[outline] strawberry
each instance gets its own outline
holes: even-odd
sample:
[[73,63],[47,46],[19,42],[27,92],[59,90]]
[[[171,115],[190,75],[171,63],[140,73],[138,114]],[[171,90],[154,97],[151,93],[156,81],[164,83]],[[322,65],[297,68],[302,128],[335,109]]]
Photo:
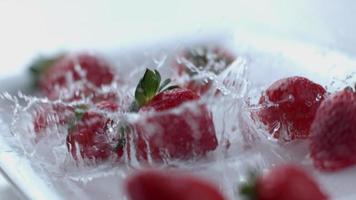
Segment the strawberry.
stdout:
[[205,104],[194,105],[193,109],[183,107],[175,112],[169,111],[179,107],[188,102],[196,101],[200,98],[195,92],[188,89],[178,88],[172,86],[165,89],[170,80],[166,80],[160,87],[160,77],[159,72],[147,69],[136,90],[135,95],[135,107],[139,109],[139,114],[143,117],[135,125],[137,136],[135,142],[137,156],[139,160],[147,160],[151,158],[155,161],[159,161],[166,158],[177,159],[187,159],[196,156],[201,156],[213,150],[217,147],[217,140],[211,114],[208,110]]
[[250,180],[244,184],[240,188],[240,194],[248,200],[315,200],[327,200],[328,196],[322,192],[316,181],[314,179],[301,169],[295,166],[291,165],[282,165],[274,168],[269,171],[261,176],[256,176],[255,174],[251,174]]
[[78,90],[82,93],[91,93],[87,87],[99,87],[111,84],[115,77],[113,70],[109,64],[101,58],[87,53],[81,53],[74,55],[60,55],[50,58],[41,58],[34,62],[30,68],[36,83],[35,85],[39,87],[42,93],[50,99],[56,99],[60,97],[62,90],[66,90],[66,94],[74,84],[80,81],[85,83],[84,91]]
[[[35,133],[40,137],[44,131],[49,128],[53,128],[55,126],[63,126],[68,124],[75,116],[75,106],[73,106],[62,104],[51,104],[43,106],[39,106],[34,112],[33,124]],[[112,101],[111,93],[108,93],[104,96],[99,96],[97,97],[102,97],[101,99],[97,98],[93,99],[95,101],[97,109],[106,110],[109,108],[109,111],[114,111],[118,109],[117,104]]]
[[188,66],[193,65],[197,69],[201,71],[209,72],[213,73],[217,75],[227,68],[233,61],[235,59],[234,56],[218,47],[201,46],[192,48],[184,52],[180,59],[183,61],[175,66],[179,76],[185,74],[189,76],[189,80],[182,86],[194,91],[200,95],[204,94],[210,89],[212,85],[212,81],[204,77],[200,77],[197,70]]
[[335,93],[327,98],[321,103],[311,127],[310,146],[310,154],[316,168],[326,171],[333,171],[342,169],[349,166],[356,165],[356,92],[349,88]]
[[269,133],[273,135],[273,137],[286,141],[306,138],[309,136],[310,128],[312,122],[315,116],[315,114],[320,104],[324,98],[326,92],[324,88],[318,84],[311,81],[303,77],[294,76],[279,80],[274,83],[268,88],[260,99],[259,104],[262,108],[258,111],[257,115],[261,122],[266,126]]
[[[87,110],[87,107],[77,107],[75,111],[75,117],[69,125],[67,139],[67,146],[69,151],[75,160],[79,156],[84,159],[95,160],[105,160],[114,155],[115,154],[120,158],[123,153],[123,148],[121,138],[118,138],[116,134],[109,131],[113,128],[114,121],[108,117],[103,114],[99,112]],[[97,104],[97,108],[107,111],[114,112],[118,111],[118,106],[110,102],[102,102]]]
[[206,200],[224,200],[223,195],[218,191],[216,187],[205,181],[193,176],[187,175],[183,175],[179,173],[166,172],[154,171],[141,171],[128,178],[125,183],[126,188],[126,192],[128,196],[129,200],[195,200],[199,199]]
[[74,109],[73,107],[60,104],[54,104],[52,105],[47,105],[42,107],[42,106],[35,110],[35,113],[33,121],[34,126],[34,130],[37,136],[42,136],[46,129],[51,128],[55,126],[61,126],[66,125],[69,121],[69,119],[73,118],[74,114]]

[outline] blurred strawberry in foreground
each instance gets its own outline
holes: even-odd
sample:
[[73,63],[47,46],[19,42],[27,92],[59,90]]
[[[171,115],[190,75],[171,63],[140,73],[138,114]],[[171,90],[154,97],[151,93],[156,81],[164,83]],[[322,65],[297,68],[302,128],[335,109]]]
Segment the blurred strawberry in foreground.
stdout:
[[[205,104],[201,104],[197,105],[196,102],[200,98],[196,93],[188,89],[178,88],[174,86],[168,87],[170,80],[165,80],[161,85],[161,78],[159,72],[147,69],[143,77],[138,84],[135,94],[135,106],[142,118],[135,124],[137,137],[135,139],[136,152],[139,160],[149,160],[150,158],[155,161],[159,161],[163,159],[187,159],[204,155],[209,151],[214,150],[218,145],[213,122],[212,117]],[[185,104],[189,102],[195,102],[195,103],[189,106]],[[172,109],[179,108],[173,112]]]
[[57,99],[60,95],[62,90],[72,92],[71,87],[78,82],[84,83],[82,87],[78,91],[84,95],[92,94],[93,87],[99,87],[111,84],[115,77],[114,71],[108,63],[103,59],[93,55],[85,53],[79,53],[81,54],[69,55],[60,55],[50,58],[41,58],[34,62],[30,68],[32,74],[36,85],[44,95],[51,99]]
[[126,181],[126,191],[128,195],[129,200],[199,200],[197,199],[206,200],[224,200],[223,196],[214,186],[207,182],[196,177],[177,173],[157,171],[141,171],[130,177]]
[[282,165],[272,169],[265,174],[261,176],[257,177],[255,174],[251,174],[250,180],[244,184],[240,188],[240,194],[247,200],[327,200],[328,196],[322,192],[316,181],[314,179],[301,169],[295,166],[291,165]]
[[[92,111],[88,110],[85,106],[81,107],[77,107],[75,110],[75,118],[70,121],[68,130],[67,141],[67,146],[69,151],[72,155],[74,159],[78,159],[78,155],[79,156],[84,159],[97,160],[104,160],[114,155],[120,158],[123,153],[123,146],[122,140],[116,132],[114,132],[113,125],[114,121],[102,113],[96,111]],[[96,106],[103,111],[108,112],[117,112],[119,108],[117,107],[119,106],[111,102],[101,102]],[[110,129],[112,130],[110,133]]]
[[311,136],[310,153],[316,167],[321,170],[330,171],[339,170],[349,166],[356,165],[356,91],[350,88],[346,89],[335,93],[323,101],[317,112],[311,128]]
[[202,95],[206,93],[210,89],[212,85],[212,81],[205,76],[204,77],[200,76],[199,71],[208,72],[214,73],[215,75],[219,74],[227,68],[233,61],[235,59],[233,55],[226,51],[220,48],[216,47],[203,46],[199,46],[187,50],[178,58],[180,62],[176,64],[176,68],[178,75],[189,75],[189,80],[182,86],[196,92],[197,94]]
[[326,93],[325,89],[321,86],[303,77],[293,76],[295,77],[290,77],[279,80],[274,83],[265,91],[264,95],[260,98],[259,103],[262,107],[257,114],[262,123],[267,126],[267,130],[275,137],[285,141],[307,138],[309,135],[311,124],[315,116],[315,114]]

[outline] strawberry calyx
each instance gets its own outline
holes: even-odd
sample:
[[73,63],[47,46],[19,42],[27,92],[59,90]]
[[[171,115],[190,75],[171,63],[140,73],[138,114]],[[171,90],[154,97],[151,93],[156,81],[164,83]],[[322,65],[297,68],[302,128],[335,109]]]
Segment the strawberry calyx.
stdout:
[[[204,47],[198,47],[200,48],[195,48],[190,50],[187,52],[185,57],[190,61],[191,61],[193,65],[199,68],[205,68],[209,61],[206,55],[207,55],[207,53],[208,49]],[[185,70],[188,75],[189,73],[189,76],[193,76],[197,74],[197,72],[195,72],[187,67],[186,66]]]
[[148,103],[159,93],[177,88],[179,87],[175,85],[169,86],[170,82],[171,84],[171,79],[165,79],[162,83],[161,81],[161,77],[160,73],[156,70],[151,70],[147,68],[143,76],[140,80],[136,88],[135,93],[135,101],[131,104],[130,109],[130,111],[135,112],[137,112],[140,108]]
[[344,90],[356,93],[356,82],[355,85],[353,87],[349,86],[345,87],[345,89]]
[[33,80],[32,87],[34,88],[38,88],[39,84],[39,81],[42,75],[45,74],[47,70],[53,66],[53,64],[63,57],[65,55],[62,53],[51,56],[40,56],[33,61],[30,65],[29,69]]
[[119,151],[119,150],[124,148],[126,144],[126,139],[125,134],[129,132],[130,132],[132,127],[126,123],[124,123],[120,125],[119,131],[119,135],[117,143],[115,147],[114,146],[114,151]]
[[239,194],[245,198],[243,199],[250,200],[256,200],[258,199],[257,186],[257,182],[258,176],[256,172],[250,172],[248,177],[247,181],[240,185],[239,190]]
[[82,120],[82,119],[84,115],[87,111],[88,110],[88,106],[84,104],[81,104],[74,107],[74,116],[69,122],[68,128],[69,132],[70,132],[75,129],[77,123]]
[[[229,55],[224,55],[224,52],[221,52],[219,49],[206,46],[198,46],[198,47],[190,49],[185,53],[184,58],[200,70],[206,70],[214,73],[215,74],[220,74],[226,67],[226,66],[230,65],[233,61],[232,57],[228,56]],[[185,67],[185,71],[191,78],[199,73],[189,67]]]

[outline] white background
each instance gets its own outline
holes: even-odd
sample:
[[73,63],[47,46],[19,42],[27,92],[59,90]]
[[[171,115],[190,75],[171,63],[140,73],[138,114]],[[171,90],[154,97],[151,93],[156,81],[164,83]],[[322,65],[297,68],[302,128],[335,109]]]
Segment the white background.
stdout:
[[45,52],[54,50],[92,47],[97,48],[119,47],[121,45],[148,40],[191,30],[200,30],[208,25],[217,24],[221,26],[227,26],[238,29],[245,28],[262,32],[266,34],[277,34],[283,37],[291,37],[344,50],[350,53],[355,53],[356,40],[353,35],[356,23],[353,14],[356,9],[356,2],[351,0],[328,1],[318,0],[303,0],[295,1],[291,0],[271,1],[247,0],[226,0],[218,1],[196,0],[170,0],[142,1],[132,0],[128,1],[112,0],[78,0],[74,1],[70,0],[55,1],[39,0],[22,1],[18,0],[0,0],[0,51],[1,55],[0,64],[0,74],[13,73],[23,69],[24,65],[31,58],[40,52]]
[[[110,49],[172,36],[172,35],[191,32],[195,34],[209,26],[226,27],[238,31],[244,29],[268,35],[305,41],[341,51],[352,58],[356,52],[355,20],[356,1],[348,0],[329,1],[317,0],[280,0],[265,1],[257,0],[228,0],[218,1],[196,0],[178,0],[138,1],[100,0],[96,1],[86,0],[65,0],[57,1],[35,0],[30,1],[8,0],[0,0],[0,78],[14,75],[26,69],[26,64],[39,53],[50,52],[67,49],[82,49],[86,48],[103,49]],[[13,194],[7,185],[0,177],[0,199],[14,199]]]

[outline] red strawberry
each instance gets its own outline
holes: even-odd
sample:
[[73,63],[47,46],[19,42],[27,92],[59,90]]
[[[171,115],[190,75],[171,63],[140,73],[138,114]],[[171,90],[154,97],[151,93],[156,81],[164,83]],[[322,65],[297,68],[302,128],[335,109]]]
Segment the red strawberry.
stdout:
[[136,152],[139,160],[148,160],[150,156],[153,160],[158,161],[166,158],[179,159],[187,159],[196,156],[201,156],[215,149],[218,145],[214,126],[211,115],[205,104],[199,105],[194,105],[194,108],[184,108],[180,111],[174,112],[170,112],[169,110],[176,108],[187,102],[195,101],[200,98],[196,93],[188,89],[182,89],[169,87],[168,89],[164,89],[170,80],[164,82],[163,86],[160,87],[160,76],[158,72],[147,69],[136,90],[136,104],[140,109],[139,113],[143,116],[141,120],[135,124],[137,136],[136,141]]
[[346,89],[330,96],[321,103],[311,127],[311,141],[310,150],[311,158],[313,159],[315,167],[321,170],[330,171],[339,170],[352,165],[356,165],[356,93],[351,89]]
[[42,106],[35,110],[35,114],[33,122],[34,126],[34,130],[37,135],[37,136],[41,136],[46,129],[49,128],[60,125],[64,125],[68,123],[70,119],[74,117],[74,109],[73,107],[59,104],[53,104],[55,105],[50,105]]
[[266,90],[264,95],[260,98],[259,103],[262,107],[257,114],[262,123],[267,126],[268,131],[276,138],[286,141],[297,139],[308,138],[310,127],[316,112],[326,92],[322,86],[302,77],[295,76],[293,77],[285,78],[275,82]]
[[128,195],[129,200],[195,200],[199,199],[206,200],[224,200],[223,196],[214,186],[207,182],[193,176],[179,174],[179,173],[166,172],[152,171],[142,171],[130,177],[126,181],[126,191]]
[[[75,107],[67,105],[61,104],[49,104],[51,105],[40,106],[35,110],[34,115],[35,113],[33,120],[34,130],[37,135],[41,136],[44,131],[49,128],[53,128],[55,126],[63,126],[68,124],[75,116]],[[100,98],[92,99],[100,102],[92,102],[96,104],[96,108],[103,110],[115,111],[119,109],[116,103],[113,103],[112,98],[109,98],[111,93],[104,96],[99,96],[106,98],[98,99]]]
[[177,64],[176,67],[178,75],[182,75],[187,74],[190,78],[188,82],[183,86],[194,91],[200,95],[205,93],[211,88],[212,82],[211,80],[197,76],[198,72],[193,70],[192,68],[188,67],[188,65],[193,65],[199,70],[211,72],[217,75],[227,68],[234,60],[234,56],[218,47],[200,46],[201,47],[196,47],[184,52],[180,59],[182,63]]
[[[74,159],[78,159],[78,155],[79,156],[84,159],[99,160],[104,160],[115,154],[119,157],[122,157],[123,151],[120,140],[115,133],[109,133],[109,129],[112,128],[113,120],[107,117],[103,114],[98,112],[91,111],[87,111],[86,108],[77,108],[75,111],[76,117],[71,123],[69,129],[67,137],[67,146]],[[96,107],[112,112],[117,111],[118,107],[111,102],[102,102]]]
[[45,95],[51,99],[56,99],[60,96],[61,90],[68,90],[75,82],[79,81],[83,81],[90,85],[90,84],[95,87],[102,87],[100,86],[111,84],[114,79],[114,73],[111,67],[108,63],[102,59],[93,55],[82,53],[75,55],[67,55],[65,56],[61,55],[53,58],[47,59],[40,59],[31,66],[31,71],[34,76],[36,82],[40,89]]
[[243,185],[240,189],[240,194],[248,200],[326,200],[328,199],[327,195],[323,193],[315,180],[305,172],[299,168],[295,166],[289,165],[283,165],[274,168],[262,176],[258,177],[254,175],[251,176],[249,182]]

